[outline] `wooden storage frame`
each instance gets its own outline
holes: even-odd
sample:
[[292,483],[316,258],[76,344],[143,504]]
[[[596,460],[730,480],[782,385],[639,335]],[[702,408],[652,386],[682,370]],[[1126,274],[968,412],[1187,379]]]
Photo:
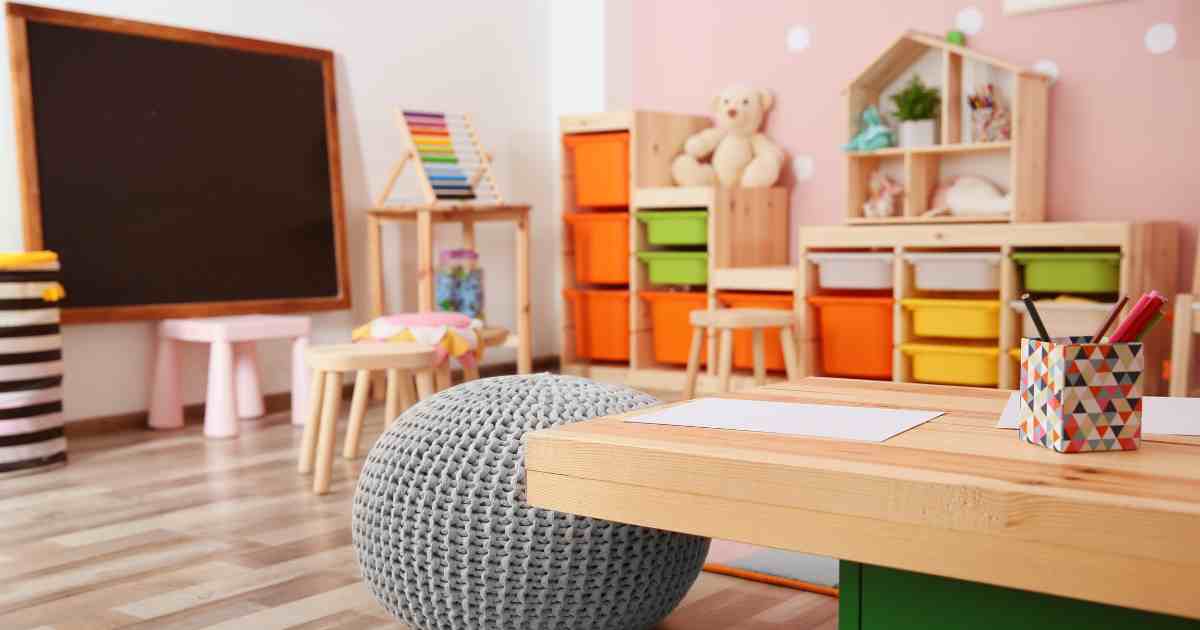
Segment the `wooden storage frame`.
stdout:
[[[941,50],[941,83],[942,111],[939,120],[940,144],[931,147],[886,149],[846,153],[846,223],[851,224],[960,223],[989,223],[1040,222],[1045,218],[1048,101],[1049,79],[1043,75],[947,42],[936,36],[911,31],[904,34],[852,82],[845,93],[848,116],[848,139],[859,131],[862,111],[870,104],[878,105],[884,89],[907,72],[914,63],[931,50]],[[924,218],[919,216],[928,209],[930,198],[938,183],[942,159],[957,156],[990,154],[1003,153],[1008,156],[1009,181],[1005,183],[1013,198],[1013,211],[1009,216],[987,217],[965,217],[945,216]],[[964,59],[994,67],[1013,74],[1013,93],[1007,95],[1011,107],[1013,135],[1011,141],[979,142],[965,141],[961,117],[965,101],[962,70]],[[869,197],[868,180],[883,159],[903,159],[904,191],[903,216],[876,218],[863,217],[862,206]]]
[[[779,291],[795,293],[797,274],[788,257],[789,196],[785,188],[731,189],[673,186],[669,167],[689,136],[712,125],[709,117],[646,111],[634,111],[565,116],[560,119],[561,135],[623,131],[630,133],[630,285],[630,365],[588,362],[575,355],[573,315],[564,298],[560,300],[562,372],[649,389],[683,390],[686,367],[661,365],[653,359],[650,310],[637,294],[651,288],[646,267],[637,257],[637,252],[656,248],[647,243],[645,226],[635,219],[637,210],[684,208],[705,209],[709,211],[707,304],[715,309],[717,290]],[[564,227],[560,249],[560,273],[563,289],[580,288],[575,280],[573,243]],[[564,148],[560,213],[584,211],[576,205],[574,190],[574,167]],[[699,391],[717,391],[715,346],[709,343],[708,373],[700,375]],[[749,386],[754,382],[749,374],[735,374],[733,388]]]
[[[1073,250],[1104,249],[1121,252],[1119,276],[1121,293],[1131,296],[1130,305],[1142,292],[1156,289],[1168,296],[1176,294],[1178,283],[1179,228],[1175,222],[1146,223],[1080,223],[1016,224],[1002,228],[992,225],[901,225],[868,227],[854,226],[803,226],[798,230],[799,273],[796,305],[800,331],[799,376],[819,375],[819,339],[815,326],[817,314],[806,298],[818,293],[817,266],[808,259],[808,252],[870,250],[894,252],[896,258],[894,268],[893,381],[910,382],[909,361],[900,350],[900,345],[913,339],[910,314],[901,307],[901,299],[917,296],[911,267],[902,257],[909,251],[994,251],[1002,253],[1000,287],[999,388],[1011,389],[1018,386],[1016,363],[1009,355],[1009,349],[1019,346],[1021,315],[1008,306],[1021,295],[1019,268],[1010,257],[1015,250],[1045,248]],[[1159,326],[1147,337],[1145,389],[1149,395],[1163,391],[1162,361],[1170,355],[1170,333],[1167,326]]]

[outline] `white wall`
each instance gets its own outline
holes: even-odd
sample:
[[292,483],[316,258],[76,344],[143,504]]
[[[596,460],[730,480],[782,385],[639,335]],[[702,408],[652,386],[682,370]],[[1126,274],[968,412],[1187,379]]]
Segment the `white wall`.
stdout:
[[[549,82],[549,6],[546,0],[492,2],[464,0],[385,2],[370,0],[40,0],[48,6],[330,49],[335,52],[354,310],[314,315],[315,343],[346,341],[351,328],[366,319],[366,289],[363,209],[378,192],[399,149],[400,133],[393,127],[392,112],[397,105],[475,113],[482,140],[495,152],[498,182],[507,198],[533,204],[533,278],[534,356],[555,353],[557,244],[553,197],[557,168]],[[145,410],[153,349],[152,323],[70,326],[65,333],[66,380],[65,402],[67,418],[76,419]],[[512,228],[498,224],[479,226],[478,240],[485,269],[489,320],[501,325],[513,325]],[[22,249],[15,151],[11,139],[0,154],[0,251]],[[415,244],[411,231],[384,234],[390,278],[387,285],[393,306],[415,308],[415,288],[404,280],[413,273]],[[287,391],[290,356],[282,343],[263,343],[259,349],[265,391]],[[185,355],[185,395],[188,402],[203,401],[206,349],[193,347]],[[0,137],[13,138],[9,81],[0,81]],[[489,361],[512,361],[511,350],[490,353]],[[455,245],[448,230],[440,242]],[[7,42],[3,40],[0,55],[7,56]]]
[[633,45],[635,12],[634,11],[634,0],[607,0],[605,4],[603,52],[605,56],[604,76],[605,90],[605,109],[609,111],[620,111],[633,109],[633,72],[634,60]]

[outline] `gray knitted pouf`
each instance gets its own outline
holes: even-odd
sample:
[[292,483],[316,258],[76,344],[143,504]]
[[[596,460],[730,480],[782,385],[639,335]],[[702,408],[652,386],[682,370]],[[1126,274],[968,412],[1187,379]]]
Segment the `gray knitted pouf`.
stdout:
[[360,477],[353,510],[353,540],[363,578],[382,606],[414,630],[638,630],[653,626],[678,604],[698,575],[709,547],[708,539],[532,508],[525,502],[524,433],[634,409],[658,402],[653,397],[624,387],[603,385],[581,378],[542,374],[475,380],[442,392],[410,408],[372,447]]

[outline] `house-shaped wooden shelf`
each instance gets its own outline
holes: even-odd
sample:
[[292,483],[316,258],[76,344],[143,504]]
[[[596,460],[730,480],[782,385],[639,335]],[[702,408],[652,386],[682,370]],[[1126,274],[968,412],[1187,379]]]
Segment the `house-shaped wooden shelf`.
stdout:
[[[886,118],[892,111],[890,96],[901,89],[914,73],[928,85],[940,88],[942,101],[937,134],[940,144],[912,149],[892,148],[866,152],[847,152],[847,224],[998,222],[1031,222],[1044,220],[1047,152],[1047,113],[1049,80],[1043,75],[948,42],[936,36],[907,31],[847,87],[848,139],[859,131],[862,112],[869,105],[877,105]],[[1003,192],[1012,194],[1012,213],[1004,215],[950,215],[923,217],[940,180],[963,175],[978,175],[995,183]],[[994,84],[999,101],[1010,108],[1012,116],[1012,138],[1006,141],[974,142],[967,97],[976,87]],[[905,193],[896,216],[879,218],[864,217],[863,204],[870,198],[869,179],[878,168],[904,187]]]

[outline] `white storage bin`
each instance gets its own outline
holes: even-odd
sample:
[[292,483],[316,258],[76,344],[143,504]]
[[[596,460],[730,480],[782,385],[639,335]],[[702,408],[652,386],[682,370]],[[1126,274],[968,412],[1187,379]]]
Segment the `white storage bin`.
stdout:
[[819,286],[828,289],[891,289],[893,285],[893,271],[894,253],[847,253],[821,252],[808,254],[807,258],[819,266]]
[[922,290],[967,291],[989,291],[998,290],[1000,277],[999,268],[1002,258],[1001,253],[977,252],[963,252],[959,253],[905,253],[905,260],[914,266],[914,280],[916,288]]
[[[1086,336],[1091,335],[1102,325],[1114,304],[1079,301],[1055,300],[1042,300],[1034,303],[1050,337]],[[1011,308],[1023,316],[1022,336],[1028,338],[1038,338],[1038,332],[1023,302],[1015,300],[1009,303]]]

